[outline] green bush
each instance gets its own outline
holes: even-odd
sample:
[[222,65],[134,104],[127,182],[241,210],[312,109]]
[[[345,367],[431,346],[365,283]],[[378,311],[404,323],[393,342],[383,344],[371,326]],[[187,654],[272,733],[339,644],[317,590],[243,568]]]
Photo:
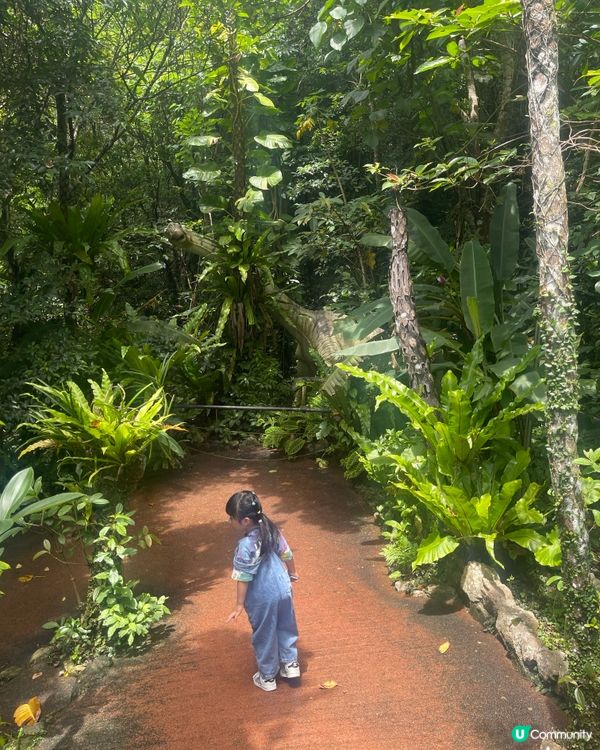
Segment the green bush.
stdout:
[[129,399],[122,385],[112,383],[107,373],[103,372],[101,383],[89,379],[92,395],[89,401],[76,383],[68,381],[64,389],[42,384],[31,384],[35,390],[33,398],[37,405],[30,411],[33,422],[23,425],[33,434],[22,451],[21,456],[40,449],[50,450],[57,455],[59,475],[72,481],[74,477],[86,487],[92,487],[101,480],[112,483],[115,489],[130,489],[142,476],[148,465],[171,466],[184,455],[181,447],[167,432],[182,428],[169,421],[168,403],[162,388],[154,390],[149,385]]
[[527,358],[509,370],[495,383],[488,380],[480,368],[482,356],[480,347],[476,346],[465,362],[460,382],[451,370],[443,377],[439,407],[431,406],[412,390],[389,376],[340,364],[342,369],[377,386],[381,392],[377,402],[386,401],[393,404],[408,418],[413,429],[421,436],[421,448],[409,453],[401,450],[369,453],[364,460],[386,464],[385,478],[399,492],[402,505],[409,498],[426,509],[437,523],[418,548],[413,567],[434,562],[452,553],[462,544],[475,549],[477,543],[482,541],[491,558],[499,564],[495,547],[498,542],[515,544],[531,551],[542,565],[558,565],[560,560],[554,539],[548,539],[538,531],[545,523],[545,516],[535,506],[541,487],[528,479],[527,470],[532,457],[515,436],[514,421],[520,417],[543,408],[540,403],[526,401],[526,393],[516,397],[507,388],[527,364]]
[[[229,384],[220,398],[222,405],[247,405],[251,406],[260,405],[266,406],[279,405],[286,406],[290,404],[292,395],[291,389],[284,379],[279,362],[274,356],[257,347],[248,347],[237,361]],[[212,436],[226,443],[238,443],[250,437],[261,439],[264,427],[268,422],[260,411],[246,411],[224,410],[217,413],[211,425],[210,431]]]
[[[152,625],[169,614],[165,596],[156,597],[148,593],[135,594],[134,589],[138,582],[125,580],[123,573],[123,563],[138,550],[130,544],[134,540],[128,530],[133,524],[133,512],[126,512],[121,504],[117,504],[114,510],[104,519],[92,519],[84,525],[84,548],[92,550],[88,561],[91,574],[86,603],[79,616],[66,618],[59,622],[49,622],[43,627],[55,630],[53,644],[58,653],[76,663],[88,659],[95,654],[118,652],[146,642]],[[144,527],[139,542],[140,546],[149,547],[155,539]],[[50,553],[51,546],[47,541],[44,552]]]
[[330,413],[308,412],[285,412],[261,418],[261,423],[264,427],[263,446],[280,450],[291,458],[303,452],[307,452],[317,457],[317,462],[322,466],[326,465],[328,457],[336,456],[340,460],[346,479],[351,479],[360,475],[364,469],[352,432],[341,417],[332,407],[328,398],[322,393],[308,398],[308,407],[316,409],[331,409]]

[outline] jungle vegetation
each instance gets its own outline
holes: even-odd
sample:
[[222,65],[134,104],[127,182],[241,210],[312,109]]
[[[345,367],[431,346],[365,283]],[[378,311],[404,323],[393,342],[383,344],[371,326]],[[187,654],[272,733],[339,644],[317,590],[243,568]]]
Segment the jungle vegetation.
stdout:
[[[600,318],[600,41],[595,6],[588,0],[487,0],[449,5],[440,0],[400,4],[391,0],[259,0],[8,0],[0,8],[0,398],[0,545],[34,525],[42,534],[40,553],[65,557],[77,546],[84,549],[91,577],[78,614],[53,626],[57,646],[74,661],[143,641],[151,625],[168,613],[165,598],[136,593],[122,565],[138,546],[152,546],[152,531],[136,529],[127,498],[145,473],[178,465],[188,445],[208,440],[233,445],[252,438],[293,457],[309,451],[321,465],[339,460],[348,476],[374,492],[391,574],[451,576],[455,560],[483,559],[524,591],[558,644],[572,654],[572,674],[560,689],[576,722],[590,730],[600,704],[599,604],[600,504],[600,350],[596,344]],[[216,418],[205,404],[309,406],[313,412],[227,412]]]

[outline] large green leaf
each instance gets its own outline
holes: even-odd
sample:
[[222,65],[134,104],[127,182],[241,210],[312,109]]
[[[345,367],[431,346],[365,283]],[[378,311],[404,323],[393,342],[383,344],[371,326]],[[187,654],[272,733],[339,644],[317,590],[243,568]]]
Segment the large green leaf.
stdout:
[[398,351],[399,346],[396,338],[392,337],[387,339],[372,341],[356,345],[337,352],[337,356],[341,357],[360,356],[373,356],[386,353]]
[[483,376],[481,368],[482,362],[484,361],[483,340],[479,337],[475,342],[471,350],[465,357],[462,370],[460,382],[460,388],[471,398],[477,386],[482,382]]
[[422,543],[417,551],[417,555],[412,565],[413,570],[420,565],[426,564],[430,564],[452,553],[459,546],[459,542],[451,536],[440,537],[438,532],[434,530]]
[[261,203],[264,199],[262,191],[249,188],[246,192],[236,203],[237,208],[241,211],[250,213],[258,203]]
[[304,438],[298,437],[293,438],[284,443],[284,449],[287,456],[291,456],[301,451],[305,445],[306,442]]
[[32,468],[28,468],[20,471],[12,477],[6,486],[0,497],[0,520],[6,519],[12,512],[26,497],[32,493],[34,482],[34,473]]
[[183,178],[195,182],[205,182],[210,183],[217,179],[221,175],[221,170],[216,162],[207,162],[203,164],[189,169],[183,174]]
[[479,528],[479,517],[477,513],[473,499],[468,497],[464,490],[460,486],[448,485],[442,485],[443,493],[446,502],[456,520],[452,527],[459,528],[461,535],[468,536],[473,528]]
[[258,82],[245,72],[242,72],[239,77],[239,83],[242,88],[250,92],[258,92],[260,87]]
[[513,542],[522,547],[535,553],[537,560],[537,552],[545,542],[545,538],[540,534],[534,530],[529,528],[522,528],[502,535],[502,538]]
[[164,263],[160,261],[157,261],[141,267],[131,270],[120,280],[116,286],[127,283],[141,276],[156,272],[165,268]]
[[256,100],[263,106],[267,108],[276,110],[277,108],[274,103],[270,98],[259,92],[252,94]]
[[341,332],[345,339],[350,341],[363,339],[378,328],[392,321],[393,317],[393,312],[389,296],[387,296],[365,304],[351,311],[346,318],[336,322],[335,328],[336,332]]
[[438,230],[432,226],[426,217],[414,209],[406,207],[405,211],[407,218],[409,239],[420,250],[437,266],[442,266],[446,271],[451,271],[455,265],[455,261],[447,245],[442,238]]
[[330,39],[330,46],[334,49],[338,51],[342,49],[348,40],[345,32],[337,31]]
[[437,58],[428,60],[423,63],[416,68],[414,72],[415,75],[424,72],[440,67],[446,66],[450,63],[454,62],[455,58],[448,56],[443,56]]
[[279,184],[282,180],[282,171],[273,165],[267,165],[260,168],[256,174],[249,179],[251,185],[260,190],[266,190]]
[[327,30],[328,27],[326,22],[320,21],[313,25],[309,32],[309,37],[313,45],[317,48],[320,46],[323,36]]
[[355,36],[360,32],[364,25],[365,21],[364,17],[360,16],[349,18],[344,22],[344,28],[346,32],[348,39],[351,39]]
[[36,514],[59,506],[67,502],[71,502],[76,499],[83,497],[81,493],[67,492],[34,501],[30,504],[19,509],[13,517],[14,520],[19,520],[28,516]]
[[391,248],[392,244],[392,239],[390,235],[386,235],[378,233],[368,233],[363,235],[360,239],[361,244],[370,247],[380,247]]
[[495,554],[495,543],[497,535],[495,534],[480,534],[479,536],[484,539],[485,544],[487,552],[495,563],[502,568],[504,568],[504,566],[497,558]]
[[460,266],[460,283],[462,307],[466,323],[472,332],[476,334],[476,327],[469,310],[469,298],[476,300],[480,327],[482,333],[488,332],[492,327],[494,322],[495,305],[493,279],[488,259],[484,249],[477,241],[471,240],[464,244]]
[[344,7],[340,6],[335,6],[330,12],[330,16],[336,20],[343,20],[347,15],[347,11]]
[[377,386],[381,393],[377,400],[378,404],[383,401],[387,401],[393,404],[403,413],[407,416],[415,428],[421,432],[433,445],[436,441],[436,435],[433,428],[436,423],[435,408],[429,405],[414,391],[402,383],[386,375],[373,371],[368,372],[347,364],[337,364],[338,368]]
[[[457,455],[461,460],[465,459],[470,451],[470,444],[468,438],[471,427],[471,403],[466,393],[460,389],[450,392],[446,417],[449,429],[455,434],[456,443],[455,448]],[[463,441],[469,446],[469,450],[458,451]]]
[[529,465],[531,460],[530,452],[524,449],[517,451],[514,457],[509,460],[505,467],[501,478],[501,482],[505,483],[519,478],[521,475]]
[[255,141],[266,148],[271,149],[290,149],[293,144],[285,135],[279,134],[261,132],[261,133],[253,137]]
[[[514,510],[519,522],[523,524],[543,524],[545,520],[545,516],[538,509],[530,507],[534,501],[535,503],[535,496],[531,497],[527,495],[519,500],[515,505]],[[528,489],[536,486],[534,485],[530,485]]]
[[190,146],[207,147],[213,146],[221,140],[220,136],[216,135],[205,135],[201,136],[193,136],[186,139],[185,143]]
[[495,209],[491,220],[490,231],[491,255],[495,278],[499,281],[508,281],[514,273],[517,263],[519,247],[519,213],[517,199],[517,189],[515,183],[508,183],[501,193],[501,200]]
[[443,26],[437,27],[431,32],[426,36],[426,40],[429,40],[446,37],[456,33],[458,31],[462,31],[462,27],[460,25],[452,24],[444,24]]
[[542,565],[550,567],[557,567],[562,563],[561,546],[558,529],[554,528],[545,538],[541,536],[541,542],[534,551],[536,560]]
[[433,331],[421,325],[421,333],[424,341],[428,348],[430,347],[437,351],[443,347],[448,348],[457,352],[462,353],[462,348],[460,344],[447,336],[437,331]]
[[446,426],[440,423],[436,425],[436,435],[441,434],[441,438],[435,446],[436,467],[438,472],[452,479],[456,468],[456,456],[451,446],[446,438],[448,433]]
[[497,525],[502,525],[502,517],[510,506],[514,497],[522,485],[521,479],[516,479],[503,484],[499,492],[494,493],[492,497],[492,503],[489,515],[489,524],[490,528],[496,528]]

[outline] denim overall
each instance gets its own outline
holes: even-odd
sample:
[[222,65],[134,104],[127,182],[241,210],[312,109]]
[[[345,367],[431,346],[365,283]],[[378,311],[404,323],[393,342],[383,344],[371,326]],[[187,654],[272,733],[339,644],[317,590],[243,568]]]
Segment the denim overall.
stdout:
[[239,542],[234,555],[232,579],[249,582],[244,605],[253,631],[252,642],[259,670],[265,679],[271,679],[278,673],[280,664],[286,664],[297,661],[298,655],[296,645],[298,634],[293,604],[290,579],[287,569],[281,559],[290,559],[292,555],[287,543],[281,534],[277,550],[260,559],[260,535],[258,527],[254,527]]

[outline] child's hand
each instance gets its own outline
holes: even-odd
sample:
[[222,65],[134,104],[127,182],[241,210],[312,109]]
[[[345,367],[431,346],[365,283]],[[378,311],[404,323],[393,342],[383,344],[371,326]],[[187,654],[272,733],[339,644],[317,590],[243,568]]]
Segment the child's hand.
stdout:
[[236,620],[242,612],[244,608],[240,605],[238,605],[234,611],[230,613],[230,614],[226,620],[226,624],[227,623],[233,620]]

